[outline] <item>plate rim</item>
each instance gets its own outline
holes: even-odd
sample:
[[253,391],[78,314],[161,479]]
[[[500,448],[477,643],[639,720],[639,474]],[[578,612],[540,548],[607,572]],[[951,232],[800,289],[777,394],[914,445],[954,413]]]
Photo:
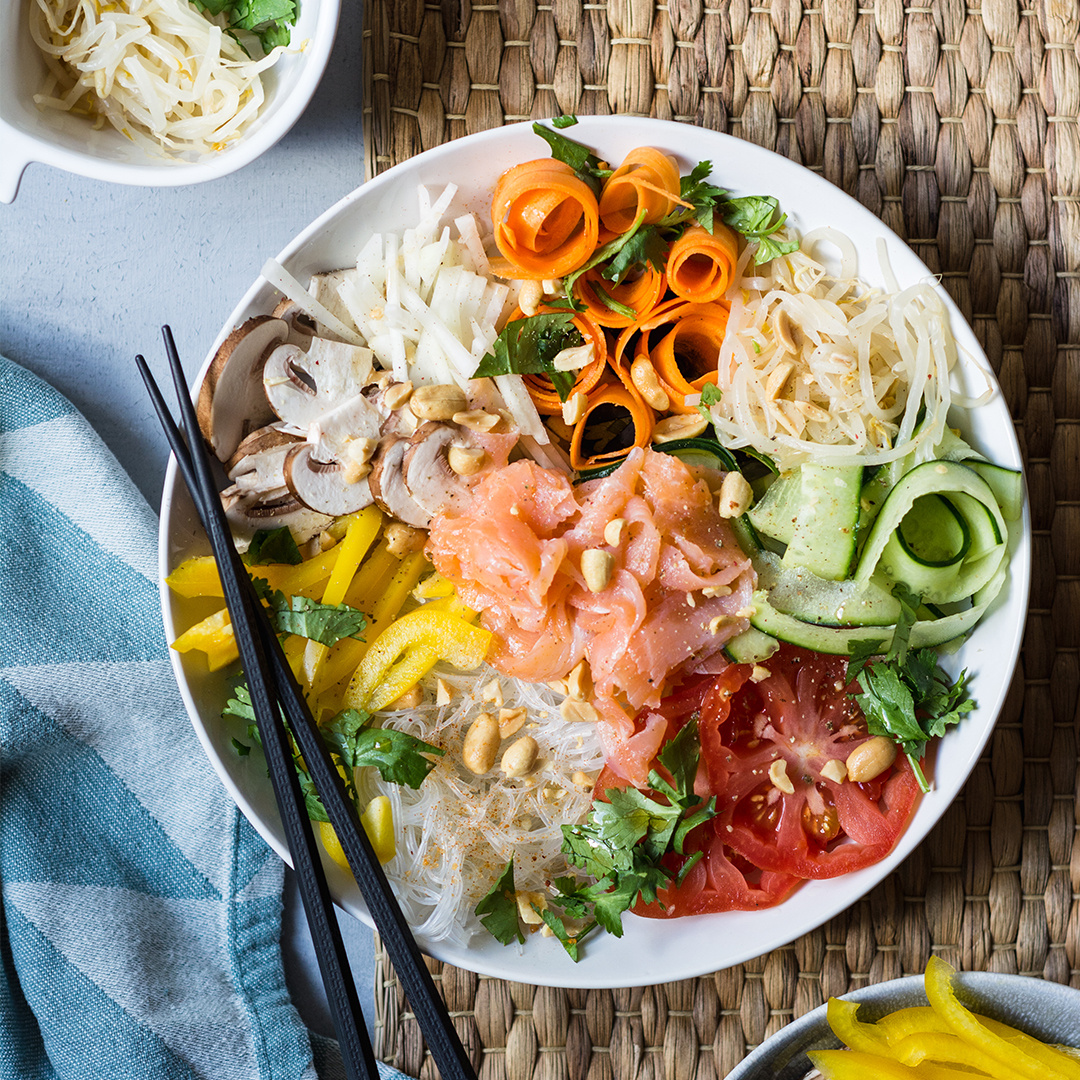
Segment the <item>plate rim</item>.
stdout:
[[[978,762],[1005,704],[1019,656],[1030,589],[1031,526],[1025,479],[1025,503],[1010,557],[1009,604],[1016,604],[1022,616],[1011,627],[1010,664],[992,720],[987,721],[962,768],[963,775],[952,798],[935,806],[918,842],[905,844],[910,828],[887,858],[857,873],[858,893],[826,903],[811,925],[804,925],[781,941],[768,939],[764,951],[782,947],[857,903],[921,844],[948,810]],[[612,975],[602,962],[556,965],[550,974],[531,963],[523,974],[513,963],[524,951],[514,948],[457,947],[420,938],[421,947],[439,960],[489,976],[555,986],[572,985],[595,988],[645,985],[706,974],[719,968],[706,961],[684,961],[682,965],[634,975]],[[860,233],[866,230],[859,219],[886,239],[887,247],[921,272],[914,275],[902,270],[901,281],[935,277],[909,245],[873,213],[820,175],[778,154],[733,136],[671,121],[623,116],[580,118],[573,137],[602,146],[604,135],[647,129],[658,133],[637,145],[663,144],[661,133],[697,131],[720,147],[777,162],[777,168],[804,170],[821,189],[842,200],[853,213]],[[349,193],[318,216],[277,254],[276,260],[288,267],[323,230],[362,198],[372,197],[406,175],[441,157],[532,131],[530,121],[473,134],[428,150],[394,166]],[[213,744],[190,689],[181,657],[170,649],[170,658],[189,716],[205,752],[237,805],[268,844],[291,865],[282,836],[252,806]],[[170,457],[163,490],[159,537],[160,591],[164,624],[169,641],[176,636],[170,613],[172,599],[164,578],[171,566],[170,551],[176,495],[187,496],[178,489],[175,461]],[[199,387],[216,350],[232,328],[252,313],[259,295],[272,288],[260,275],[240,299],[205,357],[192,385]],[[1001,404],[1004,400],[1000,387],[970,325],[940,283],[936,289],[945,304],[957,338],[967,337],[966,349],[976,349],[971,359],[990,376]],[[372,925],[363,902],[348,894],[356,885],[336,864],[327,862],[327,872],[337,904]],[[1023,470],[1022,456],[1013,423],[1008,423],[1008,452],[995,460]],[[722,961],[726,968],[762,954],[763,948],[748,941]],[[690,929],[734,913],[685,917],[677,922]],[[539,145],[537,154],[545,154],[546,146]],[[722,176],[722,163],[714,171]]]

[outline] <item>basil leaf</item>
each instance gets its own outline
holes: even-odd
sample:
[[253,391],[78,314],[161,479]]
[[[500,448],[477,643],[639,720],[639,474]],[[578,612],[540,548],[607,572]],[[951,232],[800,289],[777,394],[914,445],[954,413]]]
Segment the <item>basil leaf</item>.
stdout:
[[507,325],[493,344],[492,350],[483,357],[473,374],[473,378],[489,377],[502,374],[543,374],[549,377],[561,400],[567,400],[576,379],[575,373],[557,371],[552,362],[562,350],[583,345],[584,339],[572,322],[573,310],[539,314],[515,321]]

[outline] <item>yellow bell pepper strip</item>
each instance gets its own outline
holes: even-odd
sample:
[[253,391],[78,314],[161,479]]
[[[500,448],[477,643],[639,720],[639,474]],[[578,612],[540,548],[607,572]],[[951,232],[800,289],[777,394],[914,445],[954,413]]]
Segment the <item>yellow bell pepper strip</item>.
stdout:
[[[294,566],[288,566],[276,588],[288,596],[302,595],[313,596],[318,586],[331,576],[343,546],[339,544]],[[265,567],[250,567],[250,572],[253,577],[265,576],[260,573]]]
[[882,1017],[876,1024],[890,1045],[912,1034],[933,1032],[950,1034],[952,1030],[939,1015],[928,1005],[901,1009]]
[[426,611],[438,611],[452,614],[469,622],[475,622],[479,613],[468,607],[455,593],[427,601],[423,606]]
[[238,651],[228,610],[223,609],[202,620],[179,636],[172,644],[172,648],[181,654],[196,650],[206,653],[209,671],[219,670],[238,658]]
[[[393,572],[389,579],[379,583],[379,591],[368,599],[362,596],[347,598],[346,602],[370,614],[370,619],[364,640],[344,639],[334,646],[312,685],[313,693],[321,695],[354,671],[363,658],[374,638],[394,620],[429,564],[421,552],[411,554],[400,560],[393,556]],[[385,548],[381,547],[372,555],[372,561],[378,558]]]
[[1002,1063],[979,1048],[952,1034],[925,1032],[910,1035],[896,1042],[892,1048],[892,1056],[904,1064],[915,1068],[925,1062],[937,1065],[957,1065],[976,1069],[998,1080],[1022,1080],[1022,1074]]
[[889,1042],[877,1024],[862,1022],[857,1019],[856,1015],[859,1009],[858,1003],[831,997],[827,1006],[827,1020],[834,1034],[852,1050],[893,1057],[889,1049]]
[[964,1069],[941,1066],[923,1065],[917,1068],[911,1068],[893,1060],[865,1052],[845,1050],[817,1050],[806,1053],[810,1060],[826,1080],[970,1080],[983,1074]]
[[[341,544],[338,558],[322,596],[322,603],[333,606],[343,603],[347,592],[366,554],[378,535],[382,522],[382,513],[373,505],[353,515]],[[328,646],[316,641],[308,641],[304,652],[303,667],[304,680],[309,688],[313,685],[329,651]]]
[[[361,816],[361,823],[381,864],[387,864],[396,854],[396,845],[391,804],[389,798],[384,796],[377,796],[370,801]],[[324,848],[334,862],[350,873],[351,869],[339,838],[330,821],[320,821],[316,823],[320,840]]]
[[448,597],[455,594],[455,585],[436,571],[420,581],[413,593],[414,598],[421,601]]
[[487,653],[491,638],[490,632],[444,612],[431,611],[425,606],[397,619],[380,634],[371,645],[349,683],[343,699],[345,706],[374,712],[398,699],[441,659],[462,670],[472,670],[480,665]]
[[[202,597],[223,598],[224,594],[216,562],[212,555],[189,558],[176,567],[166,578],[166,582],[177,595],[186,598],[198,598]],[[294,568],[287,564],[265,564],[251,569],[251,574],[266,579],[272,588],[280,589],[283,581]]]
[[[1031,1080],[1066,1080],[1077,1075],[1075,1069],[1079,1067],[1064,1055],[1026,1036],[1022,1039],[1004,1037],[992,1030],[958,1000],[953,983],[955,969],[938,957],[932,956],[928,962],[925,974],[925,990],[931,1006],[944,1020],[955,1034],[971,1046],[984,1052],[1018,1075]],[[1055,1054],[1060,1057],[1061,1063],[1054,1061]]]

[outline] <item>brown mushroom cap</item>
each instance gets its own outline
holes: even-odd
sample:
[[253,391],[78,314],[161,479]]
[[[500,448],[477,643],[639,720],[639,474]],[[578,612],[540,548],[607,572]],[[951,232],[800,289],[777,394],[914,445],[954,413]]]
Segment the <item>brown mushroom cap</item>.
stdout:
[[378,451],[372,459],[372,470],[368,479],[374,501],[384,512],[401,521],[418,528],[426,529],[430,523],[431,515],[414,500],[404,482],[403,459],[410,446],[409,440],[387,435],[382,441]]
[[337,462],[324,463],[314,458],[312,445],[304,443],[289,450],[284,463],[284,477],[290,492],[310,509],[334,516],[340,516],[356,512],[372,503],[372,494],[367,479],[351,482],[347,481],[345,467]]
[[408,448],[403,457],[402,468],[405,485],[414,501],[431,516],[467,498],[469,487],[464,478],[453,471],[448,462],[448,450],[460,433],[456,427],[437,422],[425,422],[410,438]]
[[245,435],[275,419],[263,390],[262,371],[266,355],[288,336],[288,326],[284,321],[263,314],[249,319],[230,334],[218,349],[200,387],[196,412],[203,438],[220,461],[226,461],[234,454]]

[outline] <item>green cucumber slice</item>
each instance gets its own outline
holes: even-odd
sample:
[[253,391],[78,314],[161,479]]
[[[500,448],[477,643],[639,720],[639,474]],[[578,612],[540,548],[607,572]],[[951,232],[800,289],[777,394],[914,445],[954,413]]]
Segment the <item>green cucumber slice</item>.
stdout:
[[802,482],[800,469],[795,469],[782,474],[771,483],[762,496],[746,513],[758,533],[776,540],[785,545],[791,542],[801,503]]
[[[834,627],[810,624],[777,610],[770,604],[768,595],[761,589],[752,596],[753,613],[750,618],[753,627],[782,641],[832,655],[850,655],[857,646],[878,645],[884,652],[892,638],[895,626],[854,626]],[[910,647],[917,648],[941,646],[965,635],[976,625],[1002,588],[1007,576],[1007,566],[1000,566],[995,574],[972,598],[972,606],[936,619],[920,619],[912,626],[909,642]]]
[[841,580],[847,577],[854,561],[860,509],[863,469],[862,464],[845,466],[805,464],[800,468],[801,480],[800,505],[794,529],[783,558],[786,565],[806,568],[821,578]]
[[[870,532],[854,575],[856,581],[867,583],[873,575],[881,573],[905,584],[927,602],[948,603],[961,601],[975,593],[992,578],[1007,555],[1007,529],[990,485],[969,467],[955,462],[931,461],[915,467],[900,479],[887,498]],[[955,572],[938,573],[936,568],[910,558],[893,537],[917,502],[925,495],[941,495],[950,500],[950,504],[963,518],[973,540],[965,561],[955,566]],[[966,496],[981,506],[976,510]],[[937,504],[920,503],[920,508]]]
[[1004,517],[1011,521],[1019,520],[1022,514],[1024,499],[1024,478],[1022,472],[988,462],[968,460],[964,463],[986,481],[993,491]]
[[736,663],[746,663],[755,664],[772,656],[779,647],[779,641],[752,626],[726,643],[724,650],[729,659]]

